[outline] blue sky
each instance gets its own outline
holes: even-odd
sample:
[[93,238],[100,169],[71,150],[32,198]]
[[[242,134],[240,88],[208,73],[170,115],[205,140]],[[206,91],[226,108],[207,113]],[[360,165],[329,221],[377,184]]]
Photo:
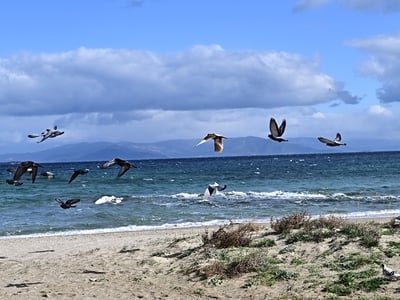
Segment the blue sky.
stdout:
[[[229,137],[252,136],[267,137],[269,117],[287,120],[286,137],[333,137],[339,131],[346,142],[365,136],[400,140],[399,130],[400,72],[400,0],[291,0],[283,1],[205,0],[201,1],[171,0],[15,0],[0,2],[0,33],[2,40],[0,51],[0,152],[17,151],[34,151],[58,145],[88,141],[124,141],[145,142],[186,138],[200,139],[209,132],[216,132]],[[55,125],[66,132],[63,136],[38,144],[26,135],[40,132]]]

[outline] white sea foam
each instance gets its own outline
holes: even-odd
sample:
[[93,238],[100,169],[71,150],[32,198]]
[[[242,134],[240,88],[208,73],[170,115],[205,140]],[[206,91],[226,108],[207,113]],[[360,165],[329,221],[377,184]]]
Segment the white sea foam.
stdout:
[[181,192],[183,193],[179,193],[171,196],[172,198],[181,199],[192,199],[197,198],[201,195],[197,194],[187,193]]

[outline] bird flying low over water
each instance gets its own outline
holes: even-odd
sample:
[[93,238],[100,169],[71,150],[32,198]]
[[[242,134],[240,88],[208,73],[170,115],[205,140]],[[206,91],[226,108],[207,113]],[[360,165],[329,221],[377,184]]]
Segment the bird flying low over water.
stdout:
[[19,181],[24,173],[29,172],[27,173],[31,173],[32,183],[34,183],[38,172],[38,168],[42,165],[40,165],[32,161],[24,161],[26,162],[21,162],[20,164],[15,171],[14,176],[12,180],[7,179],[6,181],[8,184],[15,185],[20,185],[23,183],[19,182]]
[[74,170],[74,171],[70,178],[68,183],[71,183],[77,176],[82,175],[83,175],[89,172],[89,169],[76,169],[78,170]]
[[218,134],[212,133],[210,133],[206,135],[196,146],[198,146],[212,139],[213,141],[214,139],[214,151],[218,153],[222,152],[223,150],[223,139],[225,139],[227,138],[223,136]]
[[80,202],[80,199],[70,199],[64,202],[64,201],[58,198],[56,198],[55,201],[59,203],[61,208],[66,209],[68,209],[72,207],[77,207],[74,205],[72,205],[77,203]]
[[208,197],[212,196],[212,195],[217,193],[217,191],[222,191],[226,189],[227,185],[221,185],[215,182],[214,184],[209,184],[204,193],[204,197]]
[[137,168],[135,165],[130,162],[129,161],[118,158],[115,158],[103,164],[100,168],[103,169],[116,165],[120,166],[120,170],[117,176],[117,178],[118,178],[125,174],[131,167],[136,168]]
[[57,126],[54,126],[53,129],[49,129],[49,128],[40,134],[29,134],[28,136],[29,138],[33,138],[42,137],[42,139],[36,143],[40,143],[49,138],[54,138],[65,133],[62,131],[57,130]]
[[332,147],[337,146],[341,146],[341,145],[345,146],[347,144],[345,143],[341,143],[341,134],[337,132],[335,140],[331,140],[323,137],[318,137],[318,140],[323,143],[324,143],[328,146]]
[[285,139],[282,136],[284,133],[286,126],[286,121],[284,118],[279,128],[275,119],[271,117],[269,125],[270,132],[271,133],[267,136],[271,139],[278,142],[289,141]]

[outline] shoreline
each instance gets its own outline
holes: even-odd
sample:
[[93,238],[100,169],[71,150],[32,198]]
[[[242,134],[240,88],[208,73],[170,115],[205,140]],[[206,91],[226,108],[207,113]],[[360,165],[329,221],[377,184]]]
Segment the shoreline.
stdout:
[[[271,220],[261,219],[247,219],[243,220],[236,220],[232,221],[226,220],[218,220],[202,222],[167,224],[151,226],[146,225],[140,226],[133,225],[121,227],[77,230],[73,230],[53,232],[35,233],[16,235],[6,235],[0,236],[0,240],[14,239],[33,238],[59,236],[89,235],[98,234],[106,234],[132,232],[142,232],[170,230],[178,230],[202,228],[216,228],[230,223],[239,224],[243,223],[270,224]],[[316,215],[310,216],[313,218],[332,216],[339,217],[354,222],[364,222],[373,221],[381,223],[389,221],[393,218],[400,214],[391,213],[357,216],[345,214],[336,214]],[[275,220],[280,218],[274,218]]]

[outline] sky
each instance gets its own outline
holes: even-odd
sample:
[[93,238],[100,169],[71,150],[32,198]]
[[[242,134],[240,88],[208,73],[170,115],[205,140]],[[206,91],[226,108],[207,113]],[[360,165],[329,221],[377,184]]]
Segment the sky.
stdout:
[[[40,0],[0,1],[0,35],[2,39],[0,50],[0,153],[36,151],[65,144],[100,141],[153,142],[174,139],[201,139],[208,133],[215,132],[228,137],[254,136],[267,138],[270,117],[287,121],[285,138],[324,136],[332,139],[340,131],[344,142],[351,143],[352,139],[367,137],[385,138],[400,141],[400,0],[293,0],[275,1],[253,0]],[[27,134],[39,133],[56,125],[65,132],[62,136],[38,144],[36,139],[28,139]]]

